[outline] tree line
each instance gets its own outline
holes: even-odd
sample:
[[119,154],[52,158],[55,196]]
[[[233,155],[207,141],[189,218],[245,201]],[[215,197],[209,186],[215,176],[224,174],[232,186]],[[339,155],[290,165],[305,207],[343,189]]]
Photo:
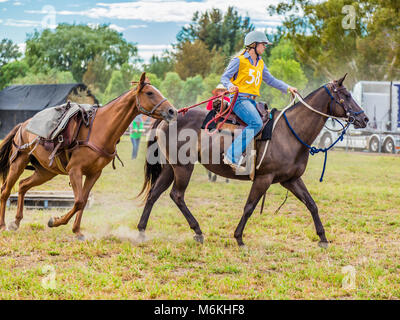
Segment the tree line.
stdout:
[[[54,30],[37,31],[27,36],[25,56],[21,55],[17,46],[7,39],[3,39],[0,44],[0,88],[13,84],[84,82],[103,104],[130,89],[130,81],[138,79],[142,71],[146,71],[151,81],[178,108],[192,104],[210,97],[230,59],[243,50],[244,35],[255,29],[250,17],[242,17],[232,6],[225,12],[215,9],[195,13],[191,22],[178,33],[172,50],[166,51],[160,56],[153,56],[147,64],[142,64],[135,44],[127,42],[121,34],[105,25],[96,26],[61,24]],[[346,72],[350,73],[346,84],[350,88],[359,80],[400,80],[400,74],[400,2],[393,0],[326,0],[317,2],[309,0],[291,0],[281,2],[263,9],[267,14],[285,17],[281,26],[267,36],[273,43],[264,53],[263,58],[272,75],[300,89],[305,95],[328,81],[341,77]],[[282,107],[288,103],[288,97],[264,84],[261,88],[261,100],[267,101],[273,107]]]

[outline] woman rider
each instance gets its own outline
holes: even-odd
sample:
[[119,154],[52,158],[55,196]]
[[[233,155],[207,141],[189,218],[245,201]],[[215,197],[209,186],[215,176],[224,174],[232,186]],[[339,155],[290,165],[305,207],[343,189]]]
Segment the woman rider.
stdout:
[[224,156],[224,162],[236,170],[237,173],[245,172],[245,168],[240,165],[243,159],[242,155],[251,141],[259,132],[262,129],[263,123],[256,107],[255,97],[259,96],[259,91],[262,79],[267,84],[285,93],[290,92],[293,94],[298,92],[296,88],[291,87],[284,82],[273,77],[265,66],[261,57],[267,45],[271,44],[264,33],[260,31],[252,31],[246,35],[244,40],[245,50],[239,55],[231,60],[224,73],[221,78],[221,82],[232,94],[238,90],[239,94],[233,110],[238,117],[247,124],[247,125],[240,135],[234,140]]

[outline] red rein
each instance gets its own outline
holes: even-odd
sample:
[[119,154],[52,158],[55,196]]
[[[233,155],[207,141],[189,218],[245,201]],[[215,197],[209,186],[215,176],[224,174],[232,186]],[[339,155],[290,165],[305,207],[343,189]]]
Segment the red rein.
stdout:
[[[220,98],[221,103],[221,107],[219,112],[215,115],[215,117],[208,122],[205,127],[207,134],[212,135],[219,130],[226,121],[233,110],[233,108],[236,102],[238,94],[238,91],[236,91],[229,107],[224,110],[223,106],[224,96],[229,93],[229,91],[225,91],[225,92],[219,95],[211,97],[210,99],[206,100],[194,105],[187,107],[178,110],[178,113],[183,113],[183,116],[190,109],[198,106],[215,99]],[[208,126],[213,122],[217,123],[218,120],[223,117],[224,117],[223,121],[218,124],[216,130],[215,130],[210,134],[208,130]]]

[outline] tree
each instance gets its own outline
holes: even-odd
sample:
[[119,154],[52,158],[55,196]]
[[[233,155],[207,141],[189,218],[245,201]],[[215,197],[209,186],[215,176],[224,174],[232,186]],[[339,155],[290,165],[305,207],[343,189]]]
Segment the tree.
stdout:
[[75,82],[73,77],[71,73],[66,71],[62,72],[55,69],[51,69],[46,73],[35,73],[28,69],[25,76],[21,76],[16,78],[12,80],[12,84],[52,84],[71,83]]
[[187,106],[195,104],[197,101],[198,96],[204,91],[203,79],[200,75],[196,75],[198,76],[187,78],[184,83],[180,93],[180,99],[179,99],[181,106]]
[[165,77],[164,81],[161,84],[161,91],[176,108],[180,108],[180,94],[183,87],[183,82],[182,80],[177,73],[173,72],[168,72]]
[[275,6],[269,6],[269,13],[285,16],[284,24],[285,36],[292,41],[297,57],[303,65],[313,70],[313,75],[328,80],[336,79],[342,76],[345,72],[349,72],[348,81],[352,84],[362,79],[374,79],[378,80],[391,79],[400,76],[400,49],[398,44],[400,40],[400,35],[398,27],[400,23],[400,17],[399,12],[400,6],[398,1],[374,0],[326,0],[317,2],[309,0],[293,0],[282,2]]
[[144,65],[144,71],[148,72],[153,73],[159,78],[164,78],[166,73],[174,70],[174,68],[175,62],[173,57],[172,54],[167,51],[160,57],[159,57],[155,55],[152,56],[149,64]]
[[124,79],[122,72],[119,70],[113,70],[112,75],[105,91],[104,97],[102,97],[102,102],[105,103],[119,96],[130,88],[130,86]]
[[357,47],[358,57],[356,64],[364,78],[379,80],[396,80],[400,78],[400,31],[399,27],[400,23],[400,3],[397,1],[372,0],[371,2],[363,1],[363,5],[367,8],[366,10],[370,16],[366,25],[366,34],[358,38],[356,43]]
[[105,59],[105,58],[100,55],[96,55],[93,60],[89,61],[87,69],[82,78],[83,82],[93,91],[99,90],[100,91],[104,91],[106,88],[112,73],[112,71]]
[[16,78],[25,76],[29,69],[28,64],[24,61],[14,61],[3,65],[0,69],[0,90],[7,86],[9,84]]
[[221,75],[220,74],[210,73],[205,79],[204,77],[203,83],[204,89],[200,97],[199,96],[200,100],[205,100],[209,99],[212,95],[212,92],[220,82]]
[[244,18],[238,14],[237,10],[229,6],[224,16],[220,9],[215,9],[208,10],[202,13],[198,12],[195,12],[192,19],[192,23],[187,26],[183,27],[177,36],[178,44],[199,40],[203,42],[209,51],[213,49],[222,49],[225,56],[230,56],[243,47],[243,41],[245,34],[255,29],[248,16]]
[[175,66],[175,70],[183,80],[184,79],[195,76],[198,74],[205,76],[209,73],[210,67],[211,53],[203,42],[199,40],[195,40],[193,44],[189,41],[179,44],[177,52],[175,54],[176,62]]
[[8,63],[14,60],[16,60],[22,55],[19,51],[18,46],[12,42],[12,40],[7,39],[3,39],[0,43],[0,68],[1,68]]
[[153,73],[148,72],[147,71],[146,76],[149,80],[151,84],[152,85],[157,88],[160,89],[162,81],[161,79],[157,77],[157,75]]
[[101,25],[93,28],[86,25],[79,25],[59,24],[55,30],[45,29],[41,34],[37,31],[33,34],[29,35],[26,44],[26,56],[28,64],[35,71],[40,71],[45,72],[50,69],[55,68],[61,71],[71,71],[76,81],[81,82],[83,76],[87,70],[90,61],[94,60],[96,56],[99,52],[111,69],[119,68],[126,62],[137,59],[137,48],[132,44],[123,39],[121,33],[111,29],[106,25]]
[[273,47],[270,52],[270,54],[267,60],[264,60],[269,62],[278,59],[283,59],[287,60],[291,59],[294,60],[296,59],[295,54],[295,52],[293,48],[293,45],[290,40],[285,39],[281,39],[278,44]]
[[[296,59],[296,55],[290,40],[281,38],[279,42],[274,45],[270,52],[266,65],[271,74],[278,79],[282,80],[291,86],[297,87],[300,91],[306,87],[308,81],[300,63]],[[289,100],[289,96],[283,94],[279,91],[269,86],[263,84],[260,93],[262,99],[267,101],[272,107],[279,108],[286,106]]]
[[[296,87],[300,90],[304,89],[307,84],[307,79],[302,69],[301,68],[300,63],[292,59],[286,60],[282,58],[279,58],[274,60],[270,63],[268,68],[270,72],[274,77],[283,81],[291,86]],[[269,86],[265,85],[265,88],[262,92],[264,97],[270,97],[270,100],[266,99],[271,103],[271,107],[280,108],[286,106],[289,100],[288,96],[284,95],[279,91]]]

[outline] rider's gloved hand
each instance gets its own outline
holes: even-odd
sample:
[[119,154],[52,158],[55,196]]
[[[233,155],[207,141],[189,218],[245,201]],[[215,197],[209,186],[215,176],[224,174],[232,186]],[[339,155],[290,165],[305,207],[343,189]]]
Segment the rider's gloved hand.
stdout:
[[233,86],[230,87],[229,90],[230,93],[234,93],[238,91],[238,87],[233,85]]
[[299,93],[297,88],[293,87],[288,87],[288,92],[290,92],[293,96],[296,92],[298,94]]

